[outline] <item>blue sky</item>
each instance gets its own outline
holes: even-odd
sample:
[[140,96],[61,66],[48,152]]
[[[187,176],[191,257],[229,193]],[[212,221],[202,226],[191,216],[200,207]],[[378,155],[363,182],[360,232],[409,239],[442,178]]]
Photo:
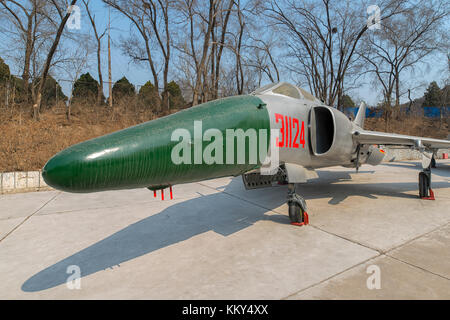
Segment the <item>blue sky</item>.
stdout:
[[[113,43],[112,46],[112,72],[113,82],[125,76],[135,85],[142,85],[147,81],[153,79],[147,64],[137,65],[130,61],[129,57],[123,55],[119,46],[120,38],[128,36],[130,29],[130,24],[124,17],[114,10],[111,10],[111,35]],[[427,84],[436,79],[440,85],[445,76],[446,62],[444,55],[435,55],[427,60],[428,65],[423,64],[418,67],[413,72],[403,73],[404,79],[413,82],[423,82],[424,86],[418,88],[413,91],[412,97],[414,98],[422,96]],[[360,79],[360,81],[365,84],[360,88],[349,92],[352,97],[356,100],[362,99],[372,105],[376,104],[381,98],[381,92],[380,88],[374,88],[370,81],[370,77]],[[92,6],[92,14],[95,15],[98,30],[101,32],[105,29],[108,23],[108,8],[99,0],[91,0]],[[79,4],[81,11],[81,28],[80,33],[89,33],[93,36],[92,28],[82,2],[80,0]],[[107,81],[107,37],[105,36],[102,43],[102,68],[104,81]],[[85,73],[89,71],[94,78],[98,79],[95,53],[93,53],[90,60],[90,67],[85,69]],[[9,65],[13,74],[20,75],[22,71],[12,61],[5,59]],[[70,83],[65,81],[61,81],[64,93],[69,96],[70,90]],[[52,73],[58,79],[68,79],[67,75]],[[4,39],[2,49],[5,50],[6,39],[0,35],[0,40]],[[108,96],[107,87],[105,83],[105,96]],[[280,80],[291,82],[287,77]],[[406,101],[407,97],[406,95],[402,98],[402,102]]]

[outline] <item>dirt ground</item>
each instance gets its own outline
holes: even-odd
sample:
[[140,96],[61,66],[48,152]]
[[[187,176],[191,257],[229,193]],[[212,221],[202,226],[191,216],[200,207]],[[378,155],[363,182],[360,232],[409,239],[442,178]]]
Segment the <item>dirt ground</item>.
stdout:
[[[67,119],[65,107],[55,108],[41,112],[40,121],[33,120],[30,113],[17,111],[0,112],[0,172],[23,171],[39,170],[56,153],[74,144],[154,119],[158,116],[150,110],[128,110],[124,107],[111,110],[106,107],[79,107],[75,106],[72,111],[70,122]],[[159,115],[169,114],[166,112]]]
[[427,137],[442,139],[447,139],[449,132],[450,118],[438,119],[433,119],[422,117],[405,117],[407,116],[390,120],[386,129],[385,119],[376,119],[374,118],[366,119],[365,125],[365,129],[375,131],[388,132],[409,135]]
[[[60,106],[42,112],[40,121],[34,121],[31,117],[31,113],[27,111],[9,110],[0,110],[0,172],[23,171],[30,171],[42,168],[48,159],[58,152],[74,144],[150,120],[171,113],[167,111],[156,116],[151,110],[145,109],[128,108],[128,106],[117,107],[111,110],[107,107],[88,107],[74,106],[71,115],[71,121],[67,120],[65,106]],[[404,118],[402,119],[392,119],[388,126],[388,131],[396,133],[437,138],[446,138],[448,133],[448,118],[443,121],[420,118]],[[384,119],[366,119],[366,130],[385,131],[386,125]],[[171,110],[175,112],[180,110]]]

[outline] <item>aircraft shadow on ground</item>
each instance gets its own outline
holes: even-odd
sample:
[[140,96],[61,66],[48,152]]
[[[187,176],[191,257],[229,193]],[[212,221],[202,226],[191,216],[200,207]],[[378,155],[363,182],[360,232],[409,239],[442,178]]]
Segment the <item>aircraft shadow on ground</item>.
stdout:
[[[26,292],[34,292],[49,289],[65,283],[70,275],[66,273],[68,266],[75,265],[80,268],[82,277],[90,275],[152,252],[169,246],[209,231],[214,231],[222,235],[227,236],[244,229],[259,221],[266,220],[282,224],[289,224],[288,214],[266,214],[268,210],[276,209],[286,202],[287,186],[246,191],[243,187],[241,177],[233,178],[228,185],[217,189],[225,191],[202,196],[175,204],[158,213],[143,219],[80,251],[35,274],[23,283],[22,290]],[[351,178],[349,172],[332,172],[320,171],[319,176],[323,179],[314,179],[310,183],[299,186],[298,191],[307,200],[331,197],[330,204],[334,205],[339,203],[347,197],[357,195],[366,197],[370,199],[377,199],[376,195],[387,195],[391,197],[410,198],[418,197],[404,192],[416,190],[418,184],[412,183],[336,184]],[[226,194],[230,194],[256,204],[255,210],[244,210],[248,203]],[[449,183],[437,183],[434,188],[448,187]],[[233,206],[228,205],[231,200],[235,202]]]
[[[378,199],[379,196],[384,196],[409,199],[418,199],[418,183],[389,182],[385,183],[363,183],[351,184],[353,183],[338,184],[339,182],[352,180],[351,174],[356,174],[355,171],[344,172],[318,171],[319,178],[311,180],[309,183],[300,185],[296,191],[303,196],[307,200],[324,198],[328,196],[331,198],[328,203],[332,205],[337,205],[350,196],[358,196],[370,199]],[[432,182],[432,189],[446,188],[450,186],[448,182]],[[359,174],[375,173],[377,171],[368,171],[360,170]],[[411,175],[417,176],[419,171],[411,170]],[[441,176],[445,169],[439,171]],[[407,163],[398,166],[406,167]],[[407,167],[411,168],[411,164]]]
[[[437,166],[436,168],[432,168],[432,175],[435,175],[443,177],[450,177],[450,165],[447,161],[447,163],[440,162],[440,160],[437,160]],[[401,161],[397,161],[395,162],[383,163],[382,165],[393,167],[410,168],[414,168],[418,170],[422,170],[422,165],[420,161],[419,162],[415,162],[407,161],[409,162]]]

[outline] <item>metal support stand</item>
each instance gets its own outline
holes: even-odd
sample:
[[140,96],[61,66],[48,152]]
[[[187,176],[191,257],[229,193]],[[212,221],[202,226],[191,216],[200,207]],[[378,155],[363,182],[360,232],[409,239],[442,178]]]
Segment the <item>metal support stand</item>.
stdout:
[[359,143],[356,149],[356,152],[357,154],[355,167],[356,169],[356,173],[360,172],[359,171],[359,167],[360,167],[359,163],[360,155],[361,146]]
[[431,160],[431,168],[436,168],[436,164],[435,155],[434,153]]
[[427,168],[423,169],[423,171],[419,173],[419,197],[424,200],[435,200],[434,193],[432,189],[431,188],[431,165]]

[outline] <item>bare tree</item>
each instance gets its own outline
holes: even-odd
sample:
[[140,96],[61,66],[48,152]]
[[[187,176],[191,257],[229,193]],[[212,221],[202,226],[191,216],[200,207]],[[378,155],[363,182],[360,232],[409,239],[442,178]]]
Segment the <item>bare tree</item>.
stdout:
[[234,56],[235,65],[233,66],[235,82],[236,94],[241,94],[251,91],[260,86],[264,75],[272,82],[280,82],[280,73],[277,61],[278,57],[274,57],[275,44],[271,28],[266,28],[266,22],[260,19],[259,11],[261,6],[260,2],[250,2],[235,0],[235,10],[233,27],[230,31],[228,47]]
[[244,75],[242,52],[243,44],[243,37],[246,30],[246,20],[242,9],[240,0],[236,0],[237,29],[233,37],[232,45],[231,43],[230,46],[235,56],[235,74],[237,94],[240,95],[243,93],[245,80]]
[[64,30],[66,24],[72,12],[72,7],[76,4],[77,0],[72,0],[68,7],[66,2],[59,3],[55,0],[51,0],[60,18],[60,22],[56,34],[55,38],[51,47],[47,55],[47,57],[39,84],[39,88],[37,96],[36,102],[33,106],[34,115],[34,119],[39,120],[39,113],[41,106],[42,97],[43,91],[48,74],[52,60],[59,43],[62,34]]
[[[243,91],[246,84],[244,79],[246,74],[243,56],[243,50],[245,46],[246,19],[244,11],[248,10],[237,0],[214,0],[208,1],[208,6],[195,0],[180,0],[177,4],[177,8],[184,22],[180,24],[188,31],[188,39],[181,37],[177,39],[176,49],[180,53],[179,58],[184,64],[184,72],[186,77],[190,78],[188,85],[192,91],[193,104],[215,99],[227,92]],[[233,81],[229,77],[229,70],[233,70]],[[227,88],[220,88],[224,83]],[[236,90],[229,88],[231,84]],[[246,1],[246,5],[252,3]]]
[[229,0],[227,1],[222,1],[216,5],[218,6],[222,6],[221,8],[215,9],[216,15],[214,16],[213,27],[211,30],[212,43],[211,54],[211,87],[212,87],[210,95],[211,95],[211,99],[217,99],[218,97],[219,86],[221,70],[221,66],[223,51],[226,45],[226,37],[233,6],[235,5],[235,0]]
[[90,1],[83,0],[84,5],[90,21],[91,23],[92,28],[94,32],[94,36],[97,44],[97,67],[99,79],[99,85],[97,99],[97,105],[101,105],[103,102],[103,78],[102,74],[101,55],[101,41],[104,36],[106,33],[107,29],[105,27],[105,30],[100,34],[99,34],[95,20],[95,15],[94,17],[91,13],[90,6],[89,8]]
[[[329,105],[336,105],[340,108],[340,100],[343,94],[346,77],[355,59],[354,54],[362,36],[369,28],[364,14],[367,8],[364,3],[356,4],[352,1],[339,1],[323,0],[322,2],[306,0],[300,2],[293,0],[278,1],[274,0],[267,4],[265,13],[275,25],[281,29],[286,40],[286,44],[289,49],[288,57],[294,61],[296,67],[291,69],[296,70],[309,86],[311,91],[320,99]],[[379,3],[381,15],[380,21],[387,19],[400,12],[405,1],[399,0],[386,0]]]
[[181,58],[185,63],[186,68],[185,70],[190,76],[194,75],[191,85],[193,101],[193,105],[213,99],[218,97],[219,86],[223,53],[227,45],[227,30],[229,26],[230,18],[235,1],[231,0],[209,0],[206,6],[195,0],[180,0],[177,4],[177,8],[185,22],[181,25],[188,31],[188,39],[179,38],[176,48],[181,54]]
[[163,101],[163,105],[169,109],[168,84],[168,76],[170,64],[171,52],[171,37],[169,29],[169,10],[170,0],[160,0],[156,1],[150,0],[143,0],[143,4],[148,10],[146,13],[152,27],[153,33],[156,38],[158,44],[164,61],[163,76],[163,90],[162,95]]
[[71,121],[72,101],[72,97],[74,89],[74,85],[76,81],[88,65],[89,62],[90,48],[85,46],[81,46],[71,51],[71,59],[69,59],[62,64],[64,73],[70,81],[70,93],[67,106],[66,113],[66,117],[69,122]]
[[399,106],[401,97],[400,86],[401,82],[400,77],[405,70],[413,68],[426,57],[435,52],[440,48],[441,44],[439,37],[443,28],[442,23],[445,17],[449,14],[444,1],[430,1],[419,1],[400,14],[383,23],[381,29],[366,33],[362,40],[363,44],[358,52],[366,67],[366,72],[372,73],[383,87],[383,91],[385,103],[389,105],[395,96],[395,105]]
[[149,0],[135,0],[131,1],[119,0],[103,0],[103,2],[109,5],[125,16],[134,26],[140,35],[140,39],[133,35],[122,42],[122,47],[125,53],[138,63],[144,61],[148,61],[152,74],[155,87],[159,89],[159,73],[156,67],[158,56],[152,49],[152,44],[154,40],[157,44],[159,55],[163,61],[163,89],[162,87],[163,104],[168,106],[168,96],[167,89],[171,52],[171,44],[169,12],[171,3],[171,0],[159,0],[155,1]]
[[30,70],[32,62],[32,57],[35,52],[36,44],[41,35],[41,26],[45,17],[44,13],[45,9],[46,1],[42,0],[19,1],[11,0],[0,0],[0,6],[4,8],[10,18],[10,20],[15,28],[14,32],[18,34],[20,41],[23,45],[24,52],[23,57],[21,57],[23,67],[22,72],[22,77],[24,85],[24,89],[26,102],[28,102],[29,96]]
[[[142,43],[136,36],[132,35],[122,44],[124,52],[132,58],[136,62],[148,61],[149,65],[152,74],[155,87],[159,89],[159,81],[158,72],[155,65],[153,55],[151,49],[151,33],[148,27],[146,19],[146,7],[144,7],[140,1],[110,0],[103,0],[103,2],[109,5],[125,16],[137,30],[142,39]],[[144,48],[141,48],[143,43]]]
[[267,76],[270,82],[280,82],[280,72],[279,67],[277,61],[277,57],[275,57],[273,52],[275,47],[275,42],[272,35],[267,39],[254,37],[250,35],[249,37],[251,41],[250,43],[246,45],[250,51],[246,59],[246,66],[255,70],[258,74],[258,83],[260,87],[264,73]]
[[[206,103],[207,99],[204,89],[202,91],[202,77],[206,71],[207,62],[208,54],[210,43],[210,38],[213,27],[214,18],[217,12],[216,7],[218,0],[209,0],[208,15],[209,16],[205,17],[201,16],[205,23],[204,35],[200,59],[195,58],[196,64],[196,73],[197,75],[193,95],[193,105],[198,104],[200,95],[202,97],[201,101]],[[192,27],[194,16],[190,10],[190,23]],[[186,3],[191,7],[194,1],[186,0]],[[193,47],[192,54],[196,56],[195,50]],[[191,40],[194,35],[191,32]],[[195,44],[191,41],[191,47]]]

